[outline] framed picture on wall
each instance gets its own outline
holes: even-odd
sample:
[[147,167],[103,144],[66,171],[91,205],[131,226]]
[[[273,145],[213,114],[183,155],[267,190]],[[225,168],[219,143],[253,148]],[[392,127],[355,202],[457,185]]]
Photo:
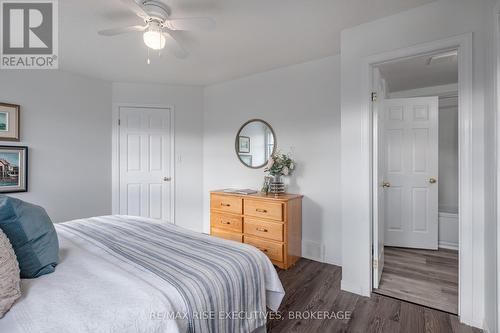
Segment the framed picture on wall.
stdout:
[[19,141],[20,137],[20,124],[19,120],[20,114],[20,106],[14,104],[0,103],[0,141]]
[[239,156],[242,162],[249,166],[252,166],[252,155],[250,155],[240,154]]
[[238,152],[241,153],[250,153],[250,137],[244,136],[239,136],[239,146]]
[[27,192],[28,188],[28,147],[22,146],[0,146],[0,193],[4,193]]

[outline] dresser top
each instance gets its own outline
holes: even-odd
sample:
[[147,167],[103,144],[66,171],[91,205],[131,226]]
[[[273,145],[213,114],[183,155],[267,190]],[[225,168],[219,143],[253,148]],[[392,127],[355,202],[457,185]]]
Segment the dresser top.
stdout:
[[225,192],[221,190],[214,190],[216,191],[211,191],[211,194],[224,195],[236,197],[249,198],[253,198],[269,200],[286,201],[302,198],[303,196],[304,195],[296,194],[290,194],[288,193],[276,195],[274,194],[267,194],[260,192],[252,194],[247,195],[227,192]]

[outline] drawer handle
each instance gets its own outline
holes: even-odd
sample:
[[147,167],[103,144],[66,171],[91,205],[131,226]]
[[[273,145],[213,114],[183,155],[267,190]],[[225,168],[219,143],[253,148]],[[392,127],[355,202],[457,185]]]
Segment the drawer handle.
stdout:
[[231,223],[232,222],[220,220],[220,222],[221,224],[230,225]]
[[262,232],[268,232],[268,230],[262,227],[257,227],[256,230]]
[[260,251],[261,249],[261,251],[266,253],[269,251],[267,249],[263,248],[259,248]]
[[232,206],[231,205],[226,203],[221,203],[221,206],[228,207]]
[[261,209],[257,208],[256,211],[262,213],[267,213],[267,210],[263,209]]

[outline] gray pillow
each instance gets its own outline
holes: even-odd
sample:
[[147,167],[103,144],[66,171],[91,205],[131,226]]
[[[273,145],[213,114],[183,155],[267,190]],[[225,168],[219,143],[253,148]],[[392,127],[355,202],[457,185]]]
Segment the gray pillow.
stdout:
[[16,256],[7,236],[0,230],[0,317],[1,319],[21,295],[20,282],[20,272],[18,262]]
[[58,255],[59,247],[57,235],[55,228],[49,217],[43,208],[6,195],[0,195],[0,228],[7,236],[14,250],[18,260],[21,273],[21,278],[35,278],[53,272],[58,262]]

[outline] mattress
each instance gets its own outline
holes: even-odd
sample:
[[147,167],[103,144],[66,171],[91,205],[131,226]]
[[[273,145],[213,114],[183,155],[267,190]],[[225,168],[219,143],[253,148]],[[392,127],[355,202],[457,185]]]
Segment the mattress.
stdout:
[[266,308],[277,310],[285,293],[276,271],[268,258],[260,250],[248,245],[216,238],[184,229],[171,224],[149,219],[129,216],[105,216],[71,221],[56,225],[60,243],[60,262],[55,272],[35,279],[22,280],[22,297],[0,321],[0,332],[188,332],[253,332],[266,326]]

